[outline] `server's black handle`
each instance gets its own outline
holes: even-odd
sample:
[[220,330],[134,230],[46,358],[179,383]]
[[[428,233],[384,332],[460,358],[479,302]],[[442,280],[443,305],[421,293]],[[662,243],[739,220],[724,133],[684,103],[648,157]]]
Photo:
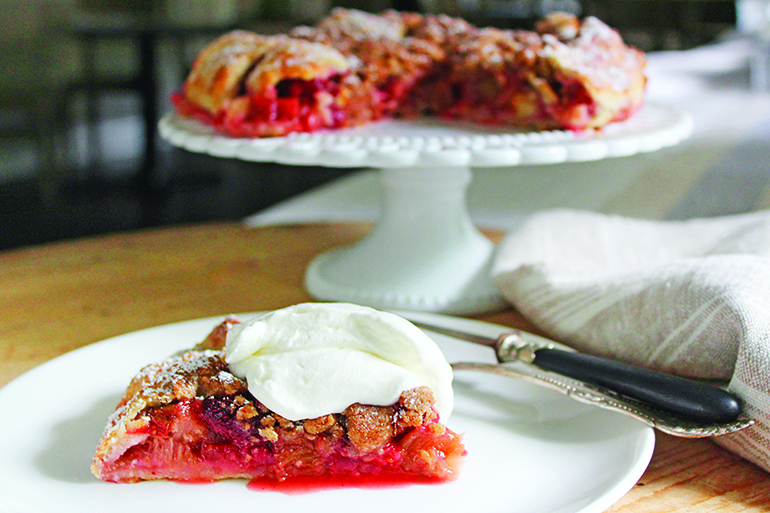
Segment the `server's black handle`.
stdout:
[[726,423],[734,421],[740,414],[742,409],[740,400],[737,396],[718,387],[590,355],[556,349],[540,349],[535,352],[534,364],[543,369],[561,374],[580,381],[593,384],[689,420],[706,423]]

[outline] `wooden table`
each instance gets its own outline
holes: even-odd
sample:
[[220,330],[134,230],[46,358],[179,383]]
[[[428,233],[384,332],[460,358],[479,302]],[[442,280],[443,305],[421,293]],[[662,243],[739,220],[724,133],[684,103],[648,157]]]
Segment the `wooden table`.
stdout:
[[[0,329],[0,387],[35,366],[64,353],[111,336],[157,325],[222,314],[273,309],[311,300],[302,285],[305,267],[314,255],[333,247],[355,241],[371,229],[368,224],[301,225],[248,229],[234,223],[160,229],[0,252],[0,309],[4,316]],[[767,473],[704,439],[680,439],[657,433],[656,449],[651,464],[637,485],[610,510],[614,512],[721,512],[770,511],[770,479]],[[531,330],[531,326],[513,309],[479,317],[485,321]],[[500,233],[489,233],[490,239],[499,239]]]

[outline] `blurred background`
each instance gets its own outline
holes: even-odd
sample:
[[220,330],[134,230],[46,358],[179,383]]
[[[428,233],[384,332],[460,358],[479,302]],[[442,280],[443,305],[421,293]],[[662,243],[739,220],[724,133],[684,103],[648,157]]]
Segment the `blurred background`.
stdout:
[[179,88],[197,51],[211,39],[235,27],[266,33],[279,33],[294,25],[314,22],[336,5],[376,12],[387,8],[439,12],[462,16],[477,24],[513,28],[530,28],[535,19],[556,10],[597,16],[618,29],[628,42],[645,51],[682,50],[765,28],[762,20],[770,13],[765,0],[398,0],[0,0],[0,247],[4,249],[64,239],[171,224],[243,218],[297,194],[353,171],[261,164],[203,156],[176,149],[157,138],[156,121],[170,109],[169,95]]

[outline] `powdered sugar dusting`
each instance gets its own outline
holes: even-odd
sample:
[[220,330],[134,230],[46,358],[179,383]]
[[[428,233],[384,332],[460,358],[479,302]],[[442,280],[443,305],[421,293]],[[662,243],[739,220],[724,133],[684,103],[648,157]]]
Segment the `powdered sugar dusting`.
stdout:
[[211,350],[197,351],[192,350],[179,353],[159,362],[145,366],[135,376],[127,388],[125,395],[109,419],[97,451],[92,470],[99,477],[102,466],[118,458],[128,447],[141,442],[146,435],[144,428],[149,423],[149,418],[146,414],[147,408],[155,408],[178,401],[187,401],[197,398],[215,395],[227,395],[245,391],[247,385],[229,372],[221,350]]
[[356,40],[375,40],[380,39],[401,40],[405,33],[405,27],[397,17],[389,17],[379,16],[356,10],[333,9],[331,15],[318,24],[318,29],[331,34],[335,33]]
[[244,62],[238,67],[243,73],[278,41],[274,38],[241,31],[235,31],[224,36],[211,45],[206,53],[201,55],[197,60],[199,65],[194,67],[191,73],[191,81],[199,80],[208,87],[212,87],[221,76],[220,71],[229,67],[233,66],[234,62],[240,59]]
[[613,29],[597,18],[592,16],[589,16],[584,19],[581,25],[578,39],[587,42],[597,39],[608,42],[613,45],[619,44],[623,44],[620,35]]
[[629,88],[634,78],[630,70],[636,71],[639,67],[640,54],[624,46],[618,33],[595,17],[588,17],[583,22],[579,33],[573,41],[563,42],[550,33],[542,35],[544,44],[543,54],[557,63],[560,68],[574,72],[588,79],[597,87],[608,87],[621,93]]
[[253,92],[264,93],[282,79],[297,78],[311,80],[315,78],[326,78],[334,74],[340,74],[350,70],[350,61],[337,50],[327,45],[299,39],[285,38],[267,52],[248,77],[246,83],[247,89]]

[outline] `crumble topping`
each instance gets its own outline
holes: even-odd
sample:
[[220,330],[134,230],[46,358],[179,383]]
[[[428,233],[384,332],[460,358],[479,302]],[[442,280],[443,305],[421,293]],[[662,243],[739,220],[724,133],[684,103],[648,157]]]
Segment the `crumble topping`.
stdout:
[[401,18],[393,11],[387,12],[383,17],[361,11],[353,11],[335,8],[330,15],[321,21],[317,28],[335,40],[348,39],[358,40],[373,39],[388,39],[396,41],[403,39],[406,28]]
[[493,28],[480,29],[473,37],[464,38],[456,47],[454,54],[453,63],[457,70],[469,70],[479,67],[488,67],[499,68],[503,64],[509,65],[532,66],[542,46],[542,40],[537,34],[529,32],[518,32]]
[[124,404],[140,396],[150,406],[157,406],[176,401],[190,400],[196,397],[236,393],[246,388],[246,384],[228,372],[222,351],[210,350],[199,351],[191,350],[171,357],[163,361],[145,366],[132,380],[120,404]]
[[376,407],[354,404],[347,408],[345,412],[348,436],[358,451],[362,453],[367,453],[383,446],[390,441],[395,433],[394,418],[394,412],[392,407]]
[[402,430],[410,426],[417,426],[437,421],[439,417],[433,408],[434,398],[431,390],[427,387],[419,387],[404,392],[399,399],[399,403],[402,407],[398,412],[398,417],[397,421],[400,429]]
[[335,417],[330,414],[329,414],[313,419],[309,419],[304,422],[304,430],[311,435],[315,435],[323,432],[331,428],[337,421]]

